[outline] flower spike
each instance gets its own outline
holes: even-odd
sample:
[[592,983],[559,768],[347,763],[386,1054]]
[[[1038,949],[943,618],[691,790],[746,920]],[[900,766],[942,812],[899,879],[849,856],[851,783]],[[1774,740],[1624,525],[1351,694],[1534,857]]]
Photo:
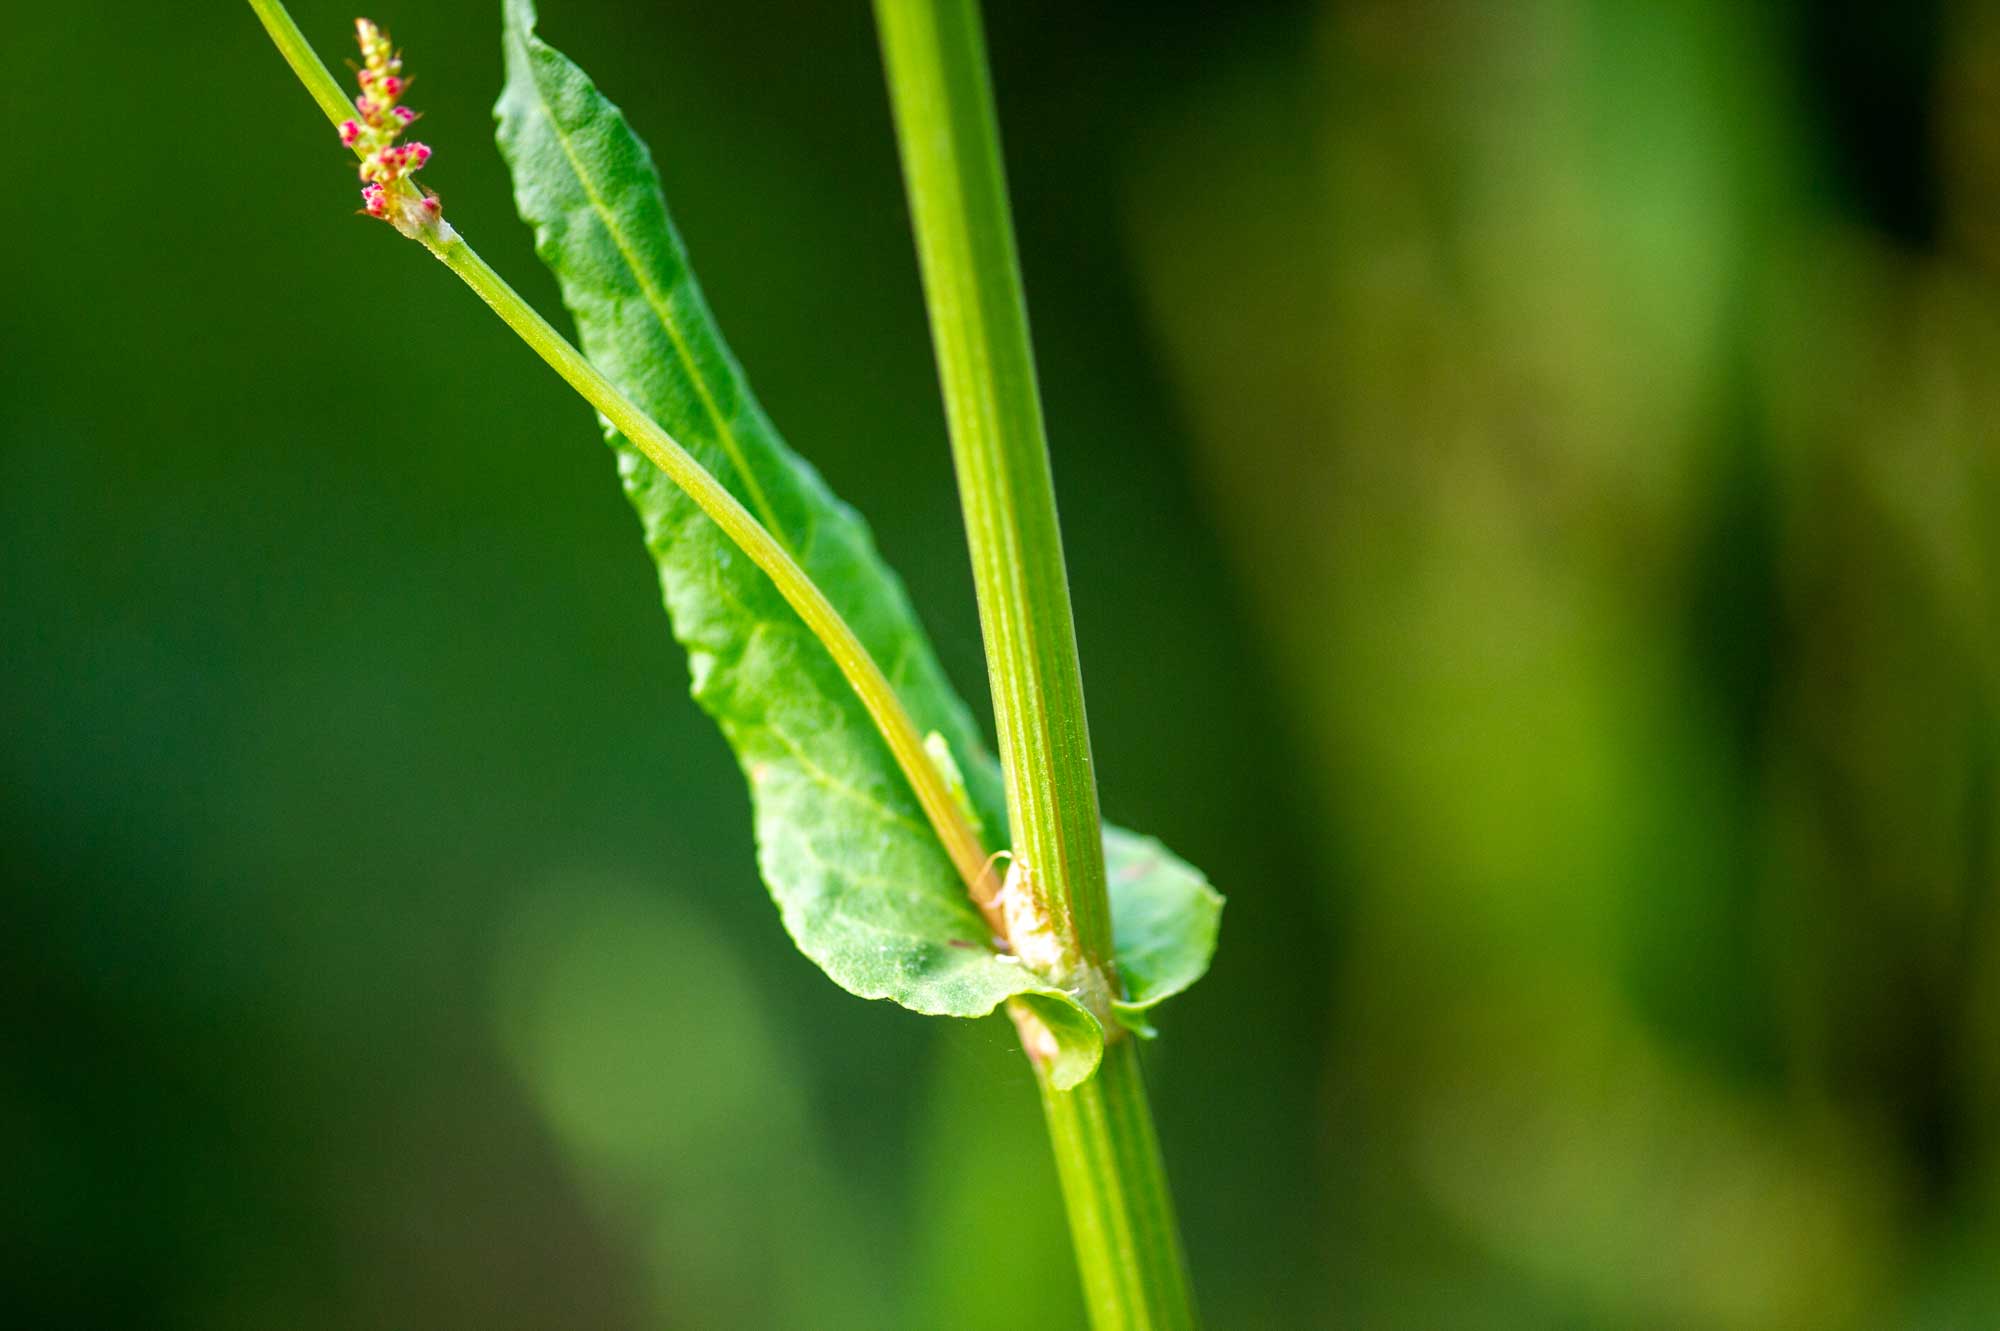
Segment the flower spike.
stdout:
[[408,178],[427,164],[433,152],[425,143],[397,143],[404,129],[418,118],[417,112],[399,104],[411,81],[402,72],[402,59],[385,32],[370,20],[356,19],[356,39],[364,62],[356,77],[362,92],[354,101],[357,118],[344,121],[337,128],[343,145],[358,153],[364,212],[390,222],[405,234],[414,236],[419,228],[439,225],[440,206],[434,196],[417,188]]

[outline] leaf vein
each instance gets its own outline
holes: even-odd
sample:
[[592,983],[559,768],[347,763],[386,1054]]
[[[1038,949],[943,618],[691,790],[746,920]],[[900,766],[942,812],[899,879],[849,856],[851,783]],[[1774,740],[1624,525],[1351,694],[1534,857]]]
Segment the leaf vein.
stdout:
[[669,339],[717,433],[718,440],[749,493],[752,504],[766,529],[790,551],[790,539],[779,523],[729,421],[722,412],[669,310],[665,295],[655,287],[601,194],[595,189],[562,124],[557,119],[538,82],[531,78],[536,103],[571,167],[571,171],[641,291],[650,310]]
[[838,778],[810,758],[796,739],[767,715],[764,725],[765,730],[782,745],[815,783],[860,805],[887,821],[903,826],[928,837],[930,833],[928,826],[892,808],[878,797]]

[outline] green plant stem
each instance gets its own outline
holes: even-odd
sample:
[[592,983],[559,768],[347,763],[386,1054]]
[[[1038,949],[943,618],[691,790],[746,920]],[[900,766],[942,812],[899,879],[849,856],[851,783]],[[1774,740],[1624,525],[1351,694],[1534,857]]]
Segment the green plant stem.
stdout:
[[1191,1326],[1194,1306],[1171,1199],[1141,1073],[1137,1042],[1126,1039],[1108,1047],[1097,1074],[1070,1092],[1057,1091],[1042,1077],[1041,1096],[1085,1286],[1086,1304],[1094,1327],[1105,1328]]
[[890,747],[967,886],[988,896],[989,922],[1004,937],[1004,921],[990,905],[991,874],[986,851],[925,748],[916,727],[876,661],[818,587],[770,532],[701,464],[597,370],[459,236],[440,241],[426,235],[423,242],[563,378],[704,510],[770,579],[834,659]]
[[[987,655],[1015,854],[1080,964],[1110,978],[1111,932],[1099,813],[1065,565],[979,15],[975,0],[874,0],[966,522]],[[1186,1328],[1196,1321],[1192,1295],[1134,1043],[1113,1030],[1098,1074],[1069,1093],[1053,1090],[1040,1063],[1044,1104],[1093,1325],[1099,1328]]]
[[280,53],[331,123],[336,126],[355,115],[355,109],[350,99],[319,57],[280,0],[249,0],[251,7],[257,14]]
[[[1006,937],[1005,918],[995,900],[997,890],[988,853],[926,750],[913,722],[878,664],[807,573],[720,481],[612,383],[530,305],[448,225],[433,224],[416,236],[572,387],[693,500],[770,579],[834,659],[889,746],[974,901],[997,936]],[[334,125],[351,116],[353,107],[279,0],[249,0],[283,56]]]
[[1100,821],[1065,565],[977,10],[971,0],[877,0],[876,8],[966,524],[993,694],[998,744],[1005,774],[1013,852],[1033,871],[1031,888],[1044,898],[1053,923],[1075,942],[1085,963],[1102,968],[1112,954]]

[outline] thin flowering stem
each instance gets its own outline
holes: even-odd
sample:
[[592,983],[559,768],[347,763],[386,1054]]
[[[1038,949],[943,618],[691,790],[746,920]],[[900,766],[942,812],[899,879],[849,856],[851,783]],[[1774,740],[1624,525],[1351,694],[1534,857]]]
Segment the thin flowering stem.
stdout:
[[256,12],[280,53],[323,112],[337,129],[355,113],[349,98],[313,49],[283,4],[273,0],[249,0],[251,8]]
[[562,377],[705,511],[772,581],[835,660],[889,746],[995,937],[1006,939],[1007,927],[988,855],[882,670],[824,594],[769,531],[700,463],[618,389],[509,286],[464,240],[453,234],[447,239],[419,238]]
[[688,451],[612,383],[478,255],[443,217],[435,195],[420,191],[408,177],[432,156],[422,144],[400,145],[397,137],[414,117],[399,102],[409,83],[385,34],[365,19],[356,24],[365,64],[359,75],[363,92],[351,103],[279,0],[248,0],[285,58],[362,166],[364,210],[391,223],[432,252],[635,447],[683,490],[767,576],[830,653],[887,744],[996,940],[1007,939],[1007,925],[990,856],[884,673],[830,601],[775,537]]

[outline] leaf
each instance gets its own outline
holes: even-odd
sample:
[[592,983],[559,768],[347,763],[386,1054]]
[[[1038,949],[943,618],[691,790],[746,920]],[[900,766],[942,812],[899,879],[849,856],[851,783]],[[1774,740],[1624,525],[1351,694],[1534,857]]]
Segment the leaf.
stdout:
[[[750,782],[761,873],[798,948],[848,991],[937,1015],[981,1016],[1012,995],[1030,995],[1063,1046],[1059,1082],[1079,1080],[1095,1067],[1104,1032],[1084,1009],[998,952],[892,756],[836,665],[768,580],[685,495],[607,426],[626,491],[657,567],[673,631],[688,653],[694,698],[719,724]],[[577,66],[537,38],[531,0],[505,0],[506,85],[496,109],[499,143],[513,173],[518,211],[535,229],[538,255],[557,277],[587,356],[737,495],[817,582],[884,670],[921,732],[935,732],[964,782],[967,800],[987,829],[1006,826],[999,772],[963,702],[951,691],[900,583],[879,557],[866,525],[776,433],[725,344],[690,269],[647,148]],[[1135,878],[1145,953],[1179,965],[1141,960],[1138,975],[1168,974],[1132,1000],[1138,1010],[1191,982],[1186,951],[1163,944],[1164,914],[1204,881],[1159,848],[1161,869]]]
[[1105,830],[1106,867],[1112,908],[1114,952],[1127,998],[1113,1003],[1114,1015],[1129,1029],[1147,1038],[1156,1034],[1143,1015],[1164,1000],[1185,990],[1205,973],[1217,945],[1223,899],[1200,871],[1177,857],[1156,839],[1109,826]]

